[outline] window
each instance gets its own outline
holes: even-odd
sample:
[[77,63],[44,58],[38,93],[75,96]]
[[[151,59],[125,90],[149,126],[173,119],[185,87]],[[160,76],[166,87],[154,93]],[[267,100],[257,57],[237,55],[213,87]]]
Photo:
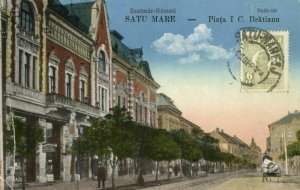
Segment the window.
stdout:
[[35,89],[36,87],[36,74],[37,76],[36,69],[36,65],[37,58],[31,54],[20,49],[19,52],[19,59],[16,65],[16,78],[15,78],[18,84],[31,88]]
[[103,51],[100,51],[99,57],[98,70],[100,72],[105,72],[106,70],[106,66],[105,55]]
[[144,117],[145,124],[147,124],[148,120],[147,116],[148,118],[147,109],[145,106],[144,111],[144,115],[145,119]]
[[85,101],[85,81],[84,80],[80,80],[80,101]]
[[52,142],[53,134],[53,127],[52,123],[46,123],[46,142],[48,143]]
[[287,135],[290,139],[292,136],[292,132],[290,130],[287,134]]
[[71,89],[72,79],[72,75],[68,73],[66,76],[66,97],[71,98]]
[[121,103],[121,97],[119,95],[117,98],[117,105],[120,109]]
[[35,89],[36,87],[36,80],[35,82],[36,78],[36,57],[33,57],[32,68],[32,88]]
[[126,98],[124,96],[122,99],[122,103],[124,104],[122,104],[123,108],[126,108]]
[[49,93],[57,93],[58,91],[58,66],[59,60],[57,56],[56,56],[54,51],[53,50],[50,54],[49,59],[49,85],[48,83],[49,89],[48,87]]
[[35,23],[34,22],[34,13],[33,9],[31,5],[28,1],[24,0],[21,2],[20,17],[20,27],[26,31],[32,33],[36,32],[34,30]]
[[138,103],[134,104],[136,105],[135,108],[135,116],[137,123],[138,121]]
[[107,105],[106,106],[107,102],[107,89],[104,88],[100,86],[98,88],[99,106],[101,111],[106,111]]
[[25,58],[26,58],[24,67],[25,81],[25,86],[28,87],[30,86],[30,54],[26,53],[25,54]]
[[81,64],[80,69],[80,80],[79,78],[80,82],[79,87],[80,97],[80,101],[84,102],[87,101],[86,98],[86,93],[87,95],[86,88],[87,85],[86,84],[88,74],[87,73],[85,69],[84,64]]
[[102,95],[101,100],[101,110],[104,111],[105,109],[105,98],[106,100],[105,95],[105,90],[103,87],[102,90],[101,97]]
[[22,74],[23,60],[23,52],[21,49],[19,52],[19,74],[18,72],[19,76],[19,84],[22,84]]
[[139,120],[142,124],[143,120],[143,113],[142,115],[143,109],[141,104],[139,107]]
[[65,69],[65,96],[69,98],[74,98],[74,82],[73,78],[75,77],[75,71],[73,63],[71,59],[71,58],[66,62]]
[[56,68],[54,66],[50,66],[49,75],[50,92],[51,93],[57,92],[56,91]]
[[153,113],[152,121],[153,119],[152,123],[153,121],[153,127],[156,127],[156,115],[154,111]]
[[275,137],[278,137],[278,133],[276,131],[274,134]]

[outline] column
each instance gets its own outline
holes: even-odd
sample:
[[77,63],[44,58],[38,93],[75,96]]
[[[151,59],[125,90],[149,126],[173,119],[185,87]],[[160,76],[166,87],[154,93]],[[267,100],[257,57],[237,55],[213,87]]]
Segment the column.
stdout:
[[26,59],[26,55],[24,51],[23,50],[22,55],[21,59],[22,57],[21,70],[21,76],[18,77],[21,77],[21,84],[25,86],[26,85],[25,82],[25,64],[27,60]]
[[61,162],[63,170],[61,175],[63,179],[63,181],[70,182],[71,180],[71,173],[70,175],[71,167],[71,155],[67,153],[69,147],[70,149],[71,145],[71,140],[72,138],[70,134],[69,135],[68,127],[65,125],[64,125],[61,130],[61,149],[62,157]]
[[29,64],[29,87],[32,88],[33,88],[33,57],[34,56],[30,55]]
[[[128,87],[129,91],[128,106],[128,110],[131,114],[133,116],[135,112],[134,111],[134,91],[133,76],[132,72],[129,72],[128,75]],[[137,117],[138,116],[135,116],[135,120]]]
[[91,96],[91,105],[95,106],[96,104],[96,88],[95,79],[96,81],[95,74],[95,61],[93,60],[91,60],[90,71],[90,82],[91,80],[90,84],[91,94],[90,92]]
[[[42,149],[43,146],[42,143],[38,146],[38,154],[36,162],[38,166],[37,169],[38,172],[37,179],[38,182],[43,183],[47,182],[46,167],[46,153],[43,152]],[[46,120],[44,119],[39,119],[39,124],[41,125],[44,130],[44,135],[45,139],[43,143],[47,142],[46,141]]]

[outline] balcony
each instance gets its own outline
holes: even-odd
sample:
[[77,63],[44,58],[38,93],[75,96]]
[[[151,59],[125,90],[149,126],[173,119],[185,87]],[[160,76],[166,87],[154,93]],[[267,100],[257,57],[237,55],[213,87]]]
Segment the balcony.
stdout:
[[71,110],[94,117],[99,117],[100,115],[100,109],[96,107],[90,105],[86,103],[75,100],[73,100],[64,96],[57,95],[57,94],[52,93],[46,95],[46,101],[47,107],[58,107],[65,108]]
[[45,95],[38,91],[34,89],[29,88],[24,86],[18,85],[16,84],[6,83],[6,94],[13,97],[17,97],[20,99],[26,99],[27,101],[34,102],[42,104],[45,102]]

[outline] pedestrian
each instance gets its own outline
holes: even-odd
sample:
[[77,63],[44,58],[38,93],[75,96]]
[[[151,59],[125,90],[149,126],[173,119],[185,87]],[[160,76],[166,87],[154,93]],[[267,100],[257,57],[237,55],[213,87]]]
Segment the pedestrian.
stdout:
[[175,164],[174,168],[173,169],[175,176],[177,176],[179,171],[179,167],[178,164]]
[[100,162],[98,168],[97,174],[98,188],[100,188],[100,184],[102,181],[102,186],[104,190],[105,188],[105,183],[107,175],[107,171],[105,167],[103,166],[102,162]]

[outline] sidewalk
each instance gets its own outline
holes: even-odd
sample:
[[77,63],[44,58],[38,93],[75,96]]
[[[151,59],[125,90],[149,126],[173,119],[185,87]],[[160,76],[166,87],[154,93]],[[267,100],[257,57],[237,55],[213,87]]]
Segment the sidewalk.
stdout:
[[[86,179],[88,180],[83,180],[78,183],[78,188],[76,188],[75,183],[76,182],[62,182],[46,183],[42,184],[36,183],[30,183],[26,186],[26,190],[93,190],[98,189],[97,186],[97,180]],[[137,175],[125,175],[127,176],[123,176],[117,177],[115,179],[115,183],[117,187],[120,186],[127,186],[136,184],[137,180]],[[155,174],[150,174],[152,175],[144,175],[144,179],[145,183],[150,182],[154,182],[155,180]],[[166,174],[164,175],[158,175],[158,181],[163,181],[167,180],[167,176]],[[111,177],[109,177],[106,182],[106,188],[110,188],[111,186]],[[170,179],[177,181],[176,179],[181,180],[179,179],[183,180],[186,178],[180,178],[179,174],[176,178],[176,176],[171,176]],[[17,184],[15,189],[21,189],[20,184]]]

